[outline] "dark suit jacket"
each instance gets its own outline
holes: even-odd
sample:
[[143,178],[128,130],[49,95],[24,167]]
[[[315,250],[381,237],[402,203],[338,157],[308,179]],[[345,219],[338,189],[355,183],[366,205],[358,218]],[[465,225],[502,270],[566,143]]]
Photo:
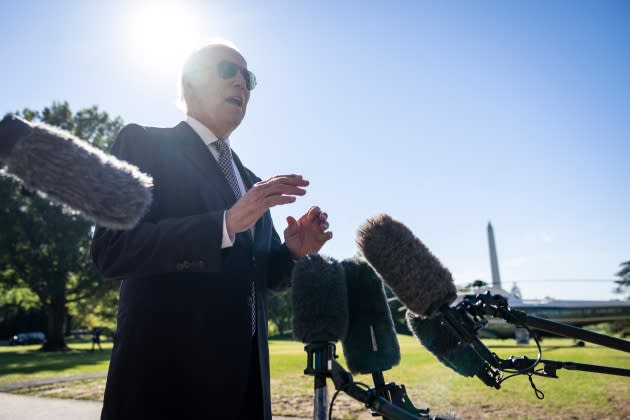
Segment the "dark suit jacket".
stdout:
[[[103,419],[141,419],[232,418],[246,402],[242,401],[247,379],[252,347],[248,303],[251,281],[256,282],[257,332],[265,419],[271,419],[267,335],[266,298],[269,291],[281,291],[289,287],[290,272],[293,265],[287,248],[282,244],[273,226],[269,211],[255,225],[255,240],[249,232],[237,234],[234,247],[221,249],[223,213],[236,202],[232,191],[215,160],[203,142],[187,123],[183,122],[173,128],[151,128],[128,124],[120,133],[112,149],[113,154],[136,165],[154,178],[154,198],[149,212],[132,231],[117,231],[97,227],[92,245],[92,257],[100,273],[107,279],[122,279],[117,328],[104,399]],[[247,189],[259,180],[235,155],[235,160]]]

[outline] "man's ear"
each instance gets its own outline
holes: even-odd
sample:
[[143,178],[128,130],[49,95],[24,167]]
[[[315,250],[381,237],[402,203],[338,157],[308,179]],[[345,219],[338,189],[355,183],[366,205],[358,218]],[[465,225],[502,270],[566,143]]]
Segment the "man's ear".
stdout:
[[187,104],[188,107],[191,104],[195,97],[195,91],[193,83],[189,80],[185,80],[183,83],[182,88],[182,98],[183,102]]

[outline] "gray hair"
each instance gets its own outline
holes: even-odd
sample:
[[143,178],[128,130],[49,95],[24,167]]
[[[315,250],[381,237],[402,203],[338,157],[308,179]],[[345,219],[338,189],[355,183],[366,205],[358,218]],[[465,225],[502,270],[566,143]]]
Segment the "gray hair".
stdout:
[[232,49],[242,55],[240,51],[235,44],[227,40],[217,38],[213,38],[191,52],[183,63],[180,74],[178,84],[178,95],[177,106],[186,114],[188,110],[186,94],[186,84],[191,83],[195,84],[201,82],[201,78],[206,76],[195,71],[200,70],[200,62],[203,58],[210,50],[224,48]]

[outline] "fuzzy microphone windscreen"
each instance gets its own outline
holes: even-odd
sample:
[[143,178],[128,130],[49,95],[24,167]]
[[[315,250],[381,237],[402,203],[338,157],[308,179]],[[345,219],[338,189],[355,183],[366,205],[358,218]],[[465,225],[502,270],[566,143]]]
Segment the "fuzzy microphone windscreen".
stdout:
[[348,324],[348,303],[346,283],[343,268],[339,262],[332,258],[317,254],[310,254],[297,261],[292,272],[292,302],[293,316],[292,320],[294,337],[304,343],[327,342],[336,342],[346,335]]
[[342,339],[343,351],[347,366],[352,373],[368,373],[381,372],[392,368],[400,363],[400,349],[390,309],[387,300],[382,280],[363,258],[354,258],[341,261],[344,268],[348,294],[349,323],[347,335]]
[[480,374],[485,370],[485,363],[469,344],[462,344],[458,338],[444,325],[441,317],[429,318],[422,318],[407,310],[406,315],[407,325],[413,334],[424,347],[437,357],[438,360],[461,375],[468,377]]
[[153,179],[134,166],[94,147],[67,132],[43,123],[32,124],[13,116],[7,116],[0,123],[0,153],[0,159],[6,163],[6,172],[19,180],[27,189],[35,191],[54,202],[68,207],[80,213],[84,218],[101,226],[113,229],[129,229],[135,226],[148,209],[152,200],[152,191]]
[[403,304],[414,313],[428,316],[432,314],[443,305],[451,303],[456,297],[456,289],[451,274],[415,235],[402,223],[385,214],[380,214],[369,219],[359,227],[357,235],[357,245],[366,259],[379,274]]

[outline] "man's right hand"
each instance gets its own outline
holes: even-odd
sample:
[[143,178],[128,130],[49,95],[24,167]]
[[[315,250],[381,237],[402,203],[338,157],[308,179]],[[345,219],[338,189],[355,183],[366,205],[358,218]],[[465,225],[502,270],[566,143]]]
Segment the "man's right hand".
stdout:
[[304,187],[308,186],[309,182],[300,175],[291,174],[293,175],[279,175],[255,184],[226,212],[226,227],[230,236],[245,231],[254,226],[257,221],[268,209],[277,205],[282,205],[291,203],[295,201],[297,196],[302,196],[306,194]]

